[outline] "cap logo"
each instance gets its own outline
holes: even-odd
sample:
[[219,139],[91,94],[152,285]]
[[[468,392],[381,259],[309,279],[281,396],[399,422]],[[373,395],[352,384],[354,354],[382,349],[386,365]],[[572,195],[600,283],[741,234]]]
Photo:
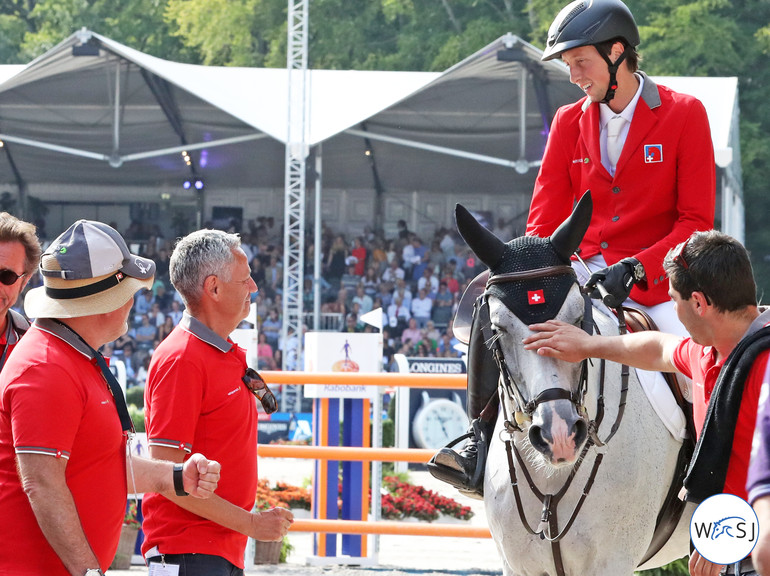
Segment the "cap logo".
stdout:
[[146,264],[137,258],[135,258],[134,263],[137,268],[141,271],[141,273],[145,274],[149,271],[149,266],[145,265]]
[[65,254],[67,251],[67,250],[66,246],[61,246],[58,248],[58,252],[61,254]]

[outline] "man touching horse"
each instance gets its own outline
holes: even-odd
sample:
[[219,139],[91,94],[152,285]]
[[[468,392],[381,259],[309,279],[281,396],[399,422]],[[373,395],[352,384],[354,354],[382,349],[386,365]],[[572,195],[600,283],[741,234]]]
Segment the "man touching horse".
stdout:
[[[756,299],[756,287],[748,254],[741,244],[729,236],[714,230],[695,233],[668,253],[663,264],[670,282],[669,293],[679,319],[691,336],[686,338],[654,331],[616,336],[592,336],[577,327],[556,321],[530,325],[534,334],[523,341],[525,349],[558,359],[575,362],[588,358],[602,358],[650,371],[679,372],[692,379],[691,399],[698,443],[684,483],[689,501],[700,502],[717,493],[728,493],[747,499],[746,482],[760,389],[768,360],[770,344],[770,311],[760,312]],[[694,550],[689,565],[692,576],[715,576],[720,574],[756,575],[750,557],[735,566],[724,567],[711,563]]]

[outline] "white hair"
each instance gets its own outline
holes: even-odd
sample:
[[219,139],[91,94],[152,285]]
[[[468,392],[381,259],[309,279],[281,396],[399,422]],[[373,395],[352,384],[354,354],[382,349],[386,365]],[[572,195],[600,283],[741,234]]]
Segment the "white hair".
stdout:
[[195,306],[200,300],[205,279],[212,275],[220,276],[226,281],[230,280],[230,266],[235,260],[235,250],[240,247],[241,241],[238,235],[216,230],[205,229],[191,233],[178,241],[170,258],[169,267],[171,283],[180,294],[186,306]]

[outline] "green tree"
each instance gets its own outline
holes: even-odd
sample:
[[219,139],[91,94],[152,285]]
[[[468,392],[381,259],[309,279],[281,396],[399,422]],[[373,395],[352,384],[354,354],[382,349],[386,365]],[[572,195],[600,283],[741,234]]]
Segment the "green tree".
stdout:
[[[740,67],[741,60],[738,51],[739,36],[737,24],[722,13],[721,9],[730,6],[729,0],[700,0],[690,3],[668,1],[669,6],[661,6],[661,10],[651,14],[647,24],[639,27],[642,38],[645,69],[654,74],[667,74],[676,73],[694,76],[721,75],[732,73]],[[717,51],[713,46],[720,46]]]
[[[174,35],[185,45],[194,49],[200,54],[202,63],[212,65],[253,66],[285,65],[286,2],[282,0],[169,0],[163,17]],[[282,64],[273,54],[282,51]]]
[[[172,34],[163,17],[166,6],[166,0],[47,0],[20,2],[5,0],[2,6],[18,4],[16,12],[3,19],[4,11],[0,9],[0,32],[4,36],[0,44],[0,56],[3,62],[28,62],[56,45],[68,36],[84,27],[139,50],[156,56],[179,61],[198,61],[199,57],[194,51],[186,47]],[[23,21],[24,31],[19,24]]]
[[[357,3],[354,10],[345,0],[314,0],[310,5],[309,57],[311,67],[334,69],[442,70],[508,31],[526,36],[529,28],[526,0],[382,0]],[[233,65],[286,66],[286,0],[169,0],[165,16],[167,22],[186,46],[196,49],[206,64]]]

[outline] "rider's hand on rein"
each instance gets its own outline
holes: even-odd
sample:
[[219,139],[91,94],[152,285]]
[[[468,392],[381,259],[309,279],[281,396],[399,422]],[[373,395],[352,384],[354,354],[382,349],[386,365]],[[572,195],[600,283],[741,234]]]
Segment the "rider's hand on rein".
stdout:
[[642,280],[635,276],[634,270],[639,266],[638,260],[631,258],[625,258],[617,263],[595,272],[591,275],[584,288],[589,294],[591,298],[601,299],[604,304],[612,308],[619,308],[629,296],[633,285]]

